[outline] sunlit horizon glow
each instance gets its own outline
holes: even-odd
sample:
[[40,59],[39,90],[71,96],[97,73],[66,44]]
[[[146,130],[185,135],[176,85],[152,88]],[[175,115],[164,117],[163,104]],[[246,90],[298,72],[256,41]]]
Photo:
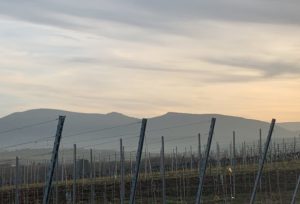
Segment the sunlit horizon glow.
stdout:
[[76,112],[99,113],[117,112],[136,117],[153,117],[169,112],[200,113],[213,113],[238,116],[267,121],[274,117],[281,121],[300,121],[300,11],[300,2],[293,1],[283,2],[254,1],[250,3],[232,0],[215,2],[207,1],[198,2],[193,0],[188,3],[177,0],[168,2],[154,1],[94,1],[64,0],[42,1],[30,0],[23,3],[19,0],[0,2],[0,75],[1,117],[11,113],[30,109],[43,108],[62,109]]

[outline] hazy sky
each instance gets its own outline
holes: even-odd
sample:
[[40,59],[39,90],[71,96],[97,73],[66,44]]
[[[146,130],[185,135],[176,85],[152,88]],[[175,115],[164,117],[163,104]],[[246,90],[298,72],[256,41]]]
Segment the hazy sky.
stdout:
[[141,0],[136,1],[122,0],[80,0],[10,0],[0,1],[0,117],[12,112],[35,108],[55,108],[75,111],[104,113],[115,111],[134,116],[147,117],[158,115],[166,112],[217,113],[235,115],[266,120],[274,117],[282,121],[300,121],[300,0],[255,0],[251,1],[235,0],[202,1],[196,0],[183,1]]

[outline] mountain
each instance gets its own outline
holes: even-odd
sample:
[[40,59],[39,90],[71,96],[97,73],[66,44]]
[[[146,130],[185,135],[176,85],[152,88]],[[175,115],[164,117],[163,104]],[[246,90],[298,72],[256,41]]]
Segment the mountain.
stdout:
[[[179,124],[179,128],[168,129],[161,132],[159,134],[168,136],[166,140],[168,141],[171,147],[178,146],[183,152],[183,148],[187,147],[189,149],[192,144],[192,148],[197,148],[197,133],[201,133],[202,137],[202,145],[205,145],[207,141],[207,137],[211,118],[215,116],[216,120],[215,132],[212,142],[214,148],[216,143],[219,143],[221,150],[228,149],[232,140],[233,130],[236,134],[236,148],[239,148],[244,141],[249,145],[257,145],[259,137],[259,129],[262,129],[262,138],[264,143],[271,123],[267,122],[239,117],[215,114],[197,114],[175,113],[168,113],[162,116],[153,118],[149,121],[150,126],[154,126],[156,128],[162,128],[170,126],[174,126],[174,124]],[[276,125],[273,132],[272,141],[282,142],[283,137],[287,141],[296,135],[296,133]],[[182,126],[185,124],[194,124],[190,126]],[[156,132],[155,137],[159,136]]]
[[[118,113],[98,114],[91,114],[70,112],[61,110],[41,109],[36,109],[23,112],[14,113],[0,119],[0,137],[2,141],[0,148],[0,152],[2,146],[11,146],[18,144],[25,143],[29,141],[40,140],[44,138],[48,138],[55,135],[57,123],[57,119],[59,115],[65,115],[66,117],[63,133],[62,144],[66,143],[67,146],[73,146],[73,141],[86,140],[92,137],[97,137],[98,132],[95,130],[100,130],[107,127],[122,125],[139,121],[138,119],[129,117]],[[18,146],[18,148],[28,148],[46,146],[38,143],[37,144],[33,144]],[[90,131],[94,133],[84,134],[82,132],[88,132]],[[102,131],[101,134],[106,134],[108,131]],[[63,137],[65,136],[72,136],[68,139]],[[47,139],[42,142],[46,143]],[[83,134],[76,135],[76,134],[81,133]],[[86,144],[90,144],[88,141]],[[29,126],[33,125],[33,127]]]
[[279,125],[284,128],[291,131],[298,132],[300,135],[300,122],[287,122],[283,123],[280,123]]
[[[126,151],[135,151],[137,147],[141,121],[140,119],[113,112],[106,114],[93,114],[70,112],[61,110],[41,109],[36,109],[23,112],[14,113],[0,119],[0,135],[1,141],[0,152],[27,149],[39,149],[44,148],[50,150],[52,148],[57,124],[56,118],[60,115],[66,115],[66,119],[61,144],[61,149],[70,151],[73,146],[76,142],[78,148],[88,149],[90,148],[110,151],[112,150],[119,151],[119,141],[121,137]],[[232,140],[232,135],[233,129],[236,133],[236,140],[237,148],[244,141],[251,145],[257,144],[259,136],[259,129],[262,128],[262,136],[265,140],[269,127],[269,123],[267,122],[238,117],[215,114],[197,114],[175,113],[168,113],[161,116],[150,118],[148,121],[145,142],[145,148],[150,152],[159,152],[161,144],[161,136],[165,136],[165,150],[171,152],[177,145],[178,151],[190,151],[191,147],[195,152],[198,144],[198,133],[201,133],[202,146],[203,150],[206,143],[211,117],[217,117],[213,142],[214,147],[217,142],[220,144],[221,149],[227,149]],[[281,126],[276,126],[274,132],[273,141],[281,139],[294,137],[296,133]]]

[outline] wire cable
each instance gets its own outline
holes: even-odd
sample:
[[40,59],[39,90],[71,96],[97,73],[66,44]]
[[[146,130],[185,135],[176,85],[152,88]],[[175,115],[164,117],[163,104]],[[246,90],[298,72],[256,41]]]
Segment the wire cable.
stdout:
[[130,126],[132,125],[141,123],[141,121],[136,122],[127,124],[125,124],[116,126],[101,128],[102,129],[90,130],[86,131],[73,134],[63,136],[63,138],[68,138],[81,135],[92,133],[99,132],[107,130],[109,130],[117,128]]
[[11,129],[3,131],[0,132],[0,134],[4,134],[15,131],[29,128],[38,126],[53,122],[59,120],[57,119],[54,119],[50,120],[38,123],[28,125],[24,126]]
[[55,137],[54,136],[50,136],[48,137],[44,137],[39,139],[33,140],[26,142],[16,144],[12,145],[4,146],[0,148],[0,151],[3,150],[10,148],[17,147],[17,146],[21,146],[29,144],[37,143],[41,141],[49,141],[46,139],[50,139]]

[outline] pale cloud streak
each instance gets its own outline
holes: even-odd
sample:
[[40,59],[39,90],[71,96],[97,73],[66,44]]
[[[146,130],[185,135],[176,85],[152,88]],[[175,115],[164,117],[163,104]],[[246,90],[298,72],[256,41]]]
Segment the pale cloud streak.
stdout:
[[[151,116],[169,111],[194,112],[213,112],[266,119],[270,117],[280,116],[285,120],[297,120],[297,115],[286,109],[287,105],[300,110],[298,92],[300,85],[300,69],[299,65],[300,47],[300,16],[299,12],[300,4],[296,1],[281,2],[268,0],[247,2],[233,0],[209,1],[192,1],[186,2],[178,0],[170,1],[123,1],[119,0],[105,1],[53,0],[30,0],[25,2],[20,0],[13,0],[0,2],[0,93],[3,99],[2,104],[6,108],[0,115],[30,108],[46,107],[88,112],[104,112],[117,111],[136,116]],[[277,95],[283,95],[287,100],[278,100]],[[276,86],[276,93],[272,90]]]
[[273,61],[262,61],[254,59],[240,58],[231,58],[227,59],[207,59],[208,62],[219,65],[225,65],[230,66],[247,69],[252,70],[256,70],[263,73],[263,77],[268,78],[276,76],[284,75],[293,76],[298,78],[300,74],[300,59],[299,61],[291,62],[284,62],[283,60]]

